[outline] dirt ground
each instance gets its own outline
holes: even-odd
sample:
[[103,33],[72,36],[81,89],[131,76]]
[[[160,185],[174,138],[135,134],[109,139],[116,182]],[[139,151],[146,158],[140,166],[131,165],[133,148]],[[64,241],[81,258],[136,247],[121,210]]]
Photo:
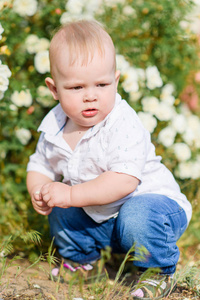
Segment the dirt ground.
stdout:
[[[79,285],[74,286],[70,286],[65,283],[57,283],[49,280],[49,266],[46,262],[42,262],[35,266],[30,268],[26,268],[31,264],[25,259],[17,261],[15,265],[7,269],[6,274],[0,277],[0,300],[23,300],[36,299],[47,300],[95,300],[100,299],[104,300],[119,299],[125,300],[126,299],[131,299],[127,296],[119,295],[113,298],[113,293],[109,298],[109,294],[101,297],[101,293],[97,290],[98,296],[95,296],[95,292],[91,293],[91,288],[85,285],[82,288],[82,295],[80,292],[81,289]],[[193,290],[189,288],[186,284],[178,284],[176,291],[165,299],[189,300],[200,299],[200,297],[195,294]],[[114,278],[115,274],[114,270],[108,268],[109,277],[108,284],[112,285],[114,281],[110,278]],[[185,263],[185,258],[181,258],[178,268],[182,268],[183,260]],[[200,258],[196,257],[190,264],[195,264],[195,260]],[[192,257],[192,253],[188,253],[189,256]],[[0,270],[3,269],[0,265]]]

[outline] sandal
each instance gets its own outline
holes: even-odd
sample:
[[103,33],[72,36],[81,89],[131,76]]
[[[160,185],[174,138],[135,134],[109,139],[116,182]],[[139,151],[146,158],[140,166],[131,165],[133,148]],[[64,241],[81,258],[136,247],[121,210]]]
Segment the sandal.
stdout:
[[141,276],[139,280],[132,290],[131,293],[132,298],[136,300],[136,299],[145,300],[156,299],[160,299],[167,296],[170,293],[175,291],[176,287],[176,282],[171,275],[155,275],[151,278],[145,278],[145,276]]
[[52,269],[51,272],[50,279],[54,281],[58,281],[62,283],[69,283],[70,281],[77,282],[81,280],[84,280],[84,282],[92,282],[100,279],[101,278],[106,276],[106,272],[103,265],[101,260],[99,260],[93,263],[84,264],[80,264],[75,262],[69,261],[71,260],[62,259],[61,264]]

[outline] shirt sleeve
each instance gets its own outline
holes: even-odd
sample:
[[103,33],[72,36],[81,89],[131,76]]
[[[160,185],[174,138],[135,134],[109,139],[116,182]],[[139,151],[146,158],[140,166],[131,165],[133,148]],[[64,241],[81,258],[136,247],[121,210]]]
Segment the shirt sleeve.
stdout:
[[110,138],[108,143],[107,154],[107,166],[108,170],[120,173],[124,173],[135,177],[142,181],[142,173],[144,169],[147,158],[148,152],[148,146],[150,139],[149,133],[144,129],[138,118],[136,114],[131,114],[121,118],[112,127]]
[[49,163],[46,156],[46,149],[48,146],[46,141],[44,137],[44,133],[41,133],[36,149],[35,153],[34,154],[30,156],[29,161],[27,167],[27,172],[32,171],[38,172],[48,177],[53,181],[58,181],[62,178],[61,177],[60,175],[55,173],[53,169]]

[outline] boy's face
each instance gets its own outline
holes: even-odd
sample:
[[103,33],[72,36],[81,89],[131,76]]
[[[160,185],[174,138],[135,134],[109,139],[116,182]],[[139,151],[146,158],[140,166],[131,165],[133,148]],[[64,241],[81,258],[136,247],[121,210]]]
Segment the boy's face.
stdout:
[[54,99],[59,101],[65,113],[79,130],[86,127],[90,128],[100,122],[110,113],[113,108],[115,103],[115,99],[120,72],[114,70],[114,56],[112,51],[107,47],[106,47],[104,56],[101,56],[97,50],[91,62],[90,59],[87,65],[82,65],[81,61],[77,61],[72,65],[70,65],[64,51],[62,51],[54,63],[56,64],[54,79],[48,78],[46,79],[46,83],[53,95]]

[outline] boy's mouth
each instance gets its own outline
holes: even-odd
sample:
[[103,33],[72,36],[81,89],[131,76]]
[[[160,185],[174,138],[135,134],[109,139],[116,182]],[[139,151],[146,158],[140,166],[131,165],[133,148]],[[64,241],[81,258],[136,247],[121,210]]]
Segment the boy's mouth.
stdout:
[[85,117],[94,117],[98,112],[98,110],[94,108],[90,109],[87,109],[82,111],[82,115]]

